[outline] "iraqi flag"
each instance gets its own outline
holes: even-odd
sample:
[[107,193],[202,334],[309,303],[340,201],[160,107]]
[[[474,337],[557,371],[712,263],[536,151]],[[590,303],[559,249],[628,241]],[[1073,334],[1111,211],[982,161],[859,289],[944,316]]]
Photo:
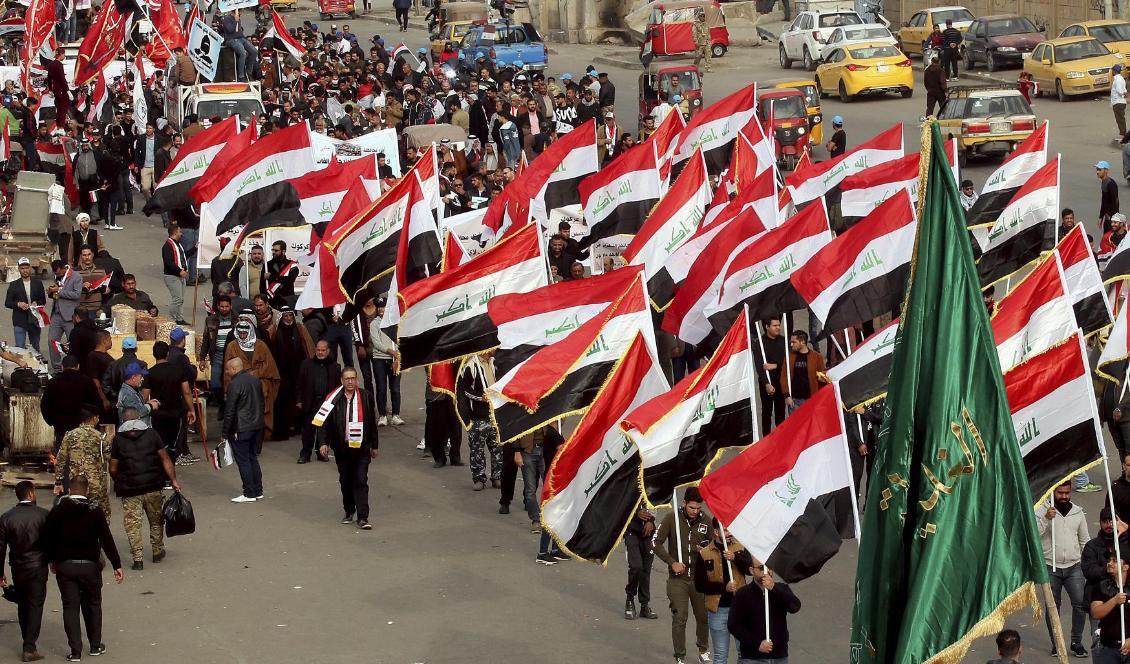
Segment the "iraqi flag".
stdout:
[[790,279],[792,274],[832,240],[827,214],[822,201],[807,207],[780,226],[763,235],[734,258],[724,277],[717,301],[705,309],[705,315],[719,336],[729,329],[743,305],[749,306],[749,316],[756,320],[805,307],[805,303]]
[[65,166],[65,151],[62,144],[50,139],[47,140],[38,140],[35,145],[39,157],[41,161],[58,166]]
[[299,202],[298,210],[304,224],[325,224],[331,220],[339,205],[351,187],[360,182],[363,188],[368,181],[374,185],[378,179],[376,156],[370,154],[358,159],[342,162],[334,159],[324,168],[287,181]]
[[1085,335],[1089,335],[1111,325],[1113,321],[1110,307],[1093,252],[1081,225],[1076,225],[1061,239],[1055,250],[1060,263],[1077,322]]
[[988,179],[983,187],[978,199],[966,213],[967,226],[977,226],[995,223],[1018,191],[1028,178],[1047,163],[1048,123],[1045,122],[1016,148],[1005,161]]
[[767,170],[776,168],[775,149],[771,139],[765,132],[760,121],[755,115],[739,133],[739,138],[735,144],[731,165],[731,177],[739,190],[743,183],[749,182],[755,177],[760,175]]
[[[388,303],[380,324],[381,329],[389,329],[398,324],[400,316],[400,304],[396,294],[404,288],[436,271],[430,250],[422,251],[422,245],[428,245],[434,242],[436,246],[442,246],[442,253],[438,265],[439,271],[447,272],[471,260],[463,249],[458,237],[455,233],[448,231],[441,236],[434,223],[417,224],[417,233],[414,239],[412,233],[400,232],[396,260],[387,292]],[[426,221],[434,219],[418,179],[413,186],[422,190],[412,194],[413,198],[410,205],[418,206],[421,218]],[[443,363],[449,368],[445,371],[453,376],[456,372],[454,363]],[[379,283],[369,291],[378,294],[385,292]],[[434,377],[437,368],[442,365],[432,365],[429,375]],[[395,336],[395,332],[389,332],[390,337]]]
[[547,472],[541,498],[541,523],[566,552],[577,558],[603,564],[619,544],[623,531],[635,512],[640,500],[639,472],[640,460],[635,446],[620,429],[619,422],[628,412],[667,389],[666,382],[642,335],[637,335],[620,360],[606,387],[557,453]]
[[[724,230],[751,202],[746,196],[752,193],[753,189],[739,190],[737,197],[720,204],[722,209],[714,214],[712,223],[707,224],[707,218],[711,216],[712,208],[707,213],[700,228],[666,259],[657,273],[649,279],[648,288],[654,306],[660,311],[665,311],[673,302],[677,289],[683,284],[696,264],[703,259],[714,241]],[[767,230],[754,210],[749,210],[754,214],[743,214],[743,224],[750,237],[759,235]],[[715,200],[719,191],[725,196],[725,183],[721,183],[716,191]]]
[[150,198],[146,203],[143,211],[147,216],[156,213],[167,212],[193,205],[189,193],[192,188],[206,172],[216,156],[238,133],[238,116],[234,115],[195,134],[183,144],[166,172],[160,176]]
[[351,222],[351,229],[336,242],[327,242],[337,264],[341,288],[353,302],[366,287],[375,293],[382,293],[388,290],[403,238],[406,234],[406,255],[409,261],[408,272],[413,280],[437,271],[442,254],[435,219],[422,191],[419,181],[411,172]]
[[381,195],[381,190],[379,182],[360,180],[352,183],[341,198],[329,220],[325,222],[313,222],[311,241],[312,245],[316,242],[324,242],[331,245],[335,244],[351,230],[351,222],[368,207],[374,204]]
[[[272,226],[291,227],[301,224],[297,200],[288,181],[324,167],[316,162],[307,125],[300,123],[283,129],[274,131],[257,141],[247,150],[213,176],[211,167],[193,190],[193,194],[201,204],[201,231],[206,228],[218,236],[229,232],[240,226],[245,226],[243,236],[255,231],[247,228],[252,225],[267,228],[259,222],[264,217],[270,218]],[[232,252],[238,248],[238,241],[228,246]]]
[[34,305],[30,307],[29,311],[32,320],[39,328],[47,330],[50,326],[50,316],[43,305]]
[[743,312],[705,365],[688,375],[670,390],[641,405],[624,418],[620,426],[636,444],[642,461],[642,483],[648,503],[654,506],[668,504],[677,487],[698,483],[725,448],[752,444],[758,437],[754,425],[753,395],[756,390],[748,324]]
[[401,353],[400,367],[404,369],[460,358],[490,349],[498,345],[497,332],[487,313],[487,305],[494,296],[509,293],[526,293],[547,284],[548,276],[537,224],[531,224],[508,235],[464,265],[413,283],[397,294],[400,302],[401,318],[398,327],[398,347]]
[[1041,253],[1054,248],[1059,216],[1059,159],[1057,158],[1030,175],[984,236],[982,229],[974,229],[973,234],[980,244],[982,253],[977,263],[978,271],[982,284],[986,286],[1005,278],[1039,257]]
[[897,309],[904,298],[917,229],[914,207],[906,190],[901,190],[874,209],[869,215],[825,246],[790,276],[793,285],[823,326],[822,337]]
[[1103,370],[1109,365],[1119,363],[1130,357],[1130,314],[1130,306],[1123,306],[1119,311],[1118,316],[1113,325],[1106,343],[1096,364],[1096,374],[1121,385],[1126,377],[1119,372],[1115,375]]
[[622,257],[627,264],[643,266],[650,291],[651,281],[661,270],[666,262],[697,230],[712,197],[712,193],[705,163],[697,151],[671,187],[655,207],[635,236],[624,251]]
[[[779,173],[774,163],[770,167],[751,177],[747,177],[740,173],[735,176],[734,184],[737,194],[735,200],[742,199],[741,206],[753,208],[758,217],[767,228],[774,228],[780,225],[788,216],[781,208],[780,202]],[[735,155],[739,153],[741,149],[735,149]],[[741,145],[742,141],[737,142]]]
[[803,167],[799,166],[785,178],[793,203],[798,206],[821,197],[837,186],[848,176],[903,157],[903,124],[899,123],[891,128],[837,157]]
[[744,209],[726,225],[707,245],[701,254],[701,259],[692,265],[669,306],[664,313],[662,329],[688,343],[698,345],[711,334],[712,329],[705,313],[706,309],[716,302],[725,276],[735,258],[758,239],[765,237],[764,226],[751,209]]
[[286,50],[296,59],[301,61],[307,51],[299,41],[293,37],[287,29],[284,19],[271,7],[271,13],[272,25],[267,31],[264,36],[276,39],[276,48],[282,46]]
[[560,341],[542,348],[487,388],[499,434],[499,440],[504,443],[563,417],[581,412],[591,404],[607,380],[613,368],[637,334],[642,334],[647,346],[654,354],[655,344],[648,300],[642,277],[638,276],[606,308]]
[[583,179],[579,184],[580,202],[584,219],[589,228],[589,233],[581,242],[581,250],[601,239],[622,234],[634,234],[638,232],[662,195],[663,181],[660,177],[654,143],[645,143],[631,149],[616,159],[607,167]]
[[869,404],[884,397],[886,393],[893,359],[893,351],[897,336],[899,321],[895,319],[863,342],[843,361],[828,369],[826,373],[829,380],[837,385],[844,408],[850,410],[860,406]]
[[672,172],[676,176],[698,148],[702,150],[708,172],[713,176],[726,170],[731,161],[734,142],[741,131],[756,115],[756,83],[753,83],[708,106],[693,117],[679,135],[672,160]]
[[1062,271],[1056,260],[1043,262],[1021,281],[1015,288],[999,301],[991,323],[1002,370],[1006,371],[1038,353],[1060,343],[1071,335],[1077,328],[1071,301],[1066,292]]
[[680,134],[686,126],[686,122],[681,113],[670,112],[643,144],[650,144],[654,146],[658,160],[661,177],[664,183],[668,182],[671,169],[671,161],[674,156]]
[[298,311],[309,308],[315,309],[326,308],[346,303],[348,300],[339,283],[336,263],[333,256],[324,244],[319,243],[314,246],[313,252],[314,260],[312,269],[294,307]]
[[523,171],[523,190],[531,197],[527,202],[530,216],[548,225],[550,210],[580,203],[579,185],[588,176],[600,170],[600,166],[597,145],[595,120],[591,120],[556,140]]
[[837,552],[841,543],[841,520],[851,514],[834,515],[826,508],[838,492],[852,489],[852,477],[840,409],[833,387],[828,386],[819,390],[792,415],[761,440],[718,469],[707,474],[698,487],[711,511],[753,555],[787,582],[795,582],[812,576]]
[[[105,76],[105,71],[102,71],[96,78],[88,100],[88,106],[86,112],[86,119],[88,123],[97,123],[102,116],[105,105],[109,97],[108,87]],[[184,150],[184,145],[182,145],[180,150]],[[177,152],[179,157],[180,151]]]
[[1116,246],[1114,251],[1110,256],[1102,270],[1103,284],[1110,284],[1130,278],[1130,242],[1123,240]]
[[882,203],[900,191],[908,191],[912,204],[917,203],[919,178],[919,154],[915,153],[865,170],[844,178],[840,183],[841,199],[841,212],[846,221],[854,221],[867,216]]
[[527,293],[498,295],[488,303],[488,314],[496,327],[499,344],[493,358],[497,375],[505,376],[509,371],[542,348],[560,341],[588,321],[597,316],[635,281],[642,268],[626,267],[585,279],[561,281]]
[[1093,385],[1082,335],[1076,333],[1068,340],[1035,356],[1004,374],[1004,384],[1017,437],[1021,449],[1034,506],[1043,503],[1056,487],[1102,459],[1103,439],[1095,401]]

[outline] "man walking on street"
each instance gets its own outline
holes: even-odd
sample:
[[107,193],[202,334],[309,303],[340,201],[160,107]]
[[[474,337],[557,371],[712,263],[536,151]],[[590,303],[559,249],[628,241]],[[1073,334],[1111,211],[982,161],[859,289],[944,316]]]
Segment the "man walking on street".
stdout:
[[952,20],[946,19],[946,29],[942,31],[942,64],[949,81],[958,81],[958,61],[960,52],[959,47],[963,40],[963,36],[960,30],[954,28]]
[[926,117],[934,115],[935,104],[940,112],[944,106],[946,98],[947,80],[937,57],[932,57],[929,65],[924,72],[924,85],[927,93],[926,106]]
[[173,463],[159,435],[141,420],[136,409],[126,409],[124,419],[111,445],[109,474],[114,480],[115,493],[121,499],[123,508],[123,523],[129,544],[134,571],[143,570],[143,544],[141,536],[142,517],[143,511],[149,525],[152,561],[158,564],[165,556],[162,509],[163,500],[162,491],[167,480],[175,492],[180,490]]
[[239,469],[242,485],[242,494],[231,500],[236,503],[249,503],[263,498],[262,474],[258,458],[261,448],[264,429],[264,398],[260,380],[245,369],[242,359],[238,358],[229,359],[225,366],[225,373],[229,380],[225,401],[222,435],[228,440]]
[[379,443],[376,419],[372,405],[371,395],[358,386],[358,371],[352,367],[346,367],[341,373],[342,386],[331,394],[321,406],[315,418],[315,423],[323,423],[323,441],[319,451],[326,457],[333,450],[338,470],[344,513],[341,523],[351,524],[355,513],[358,526],[363,530],[370,530],[369,515],[369,492],[368,477],[371,461],[377,458]]
[[1084,595],[1085,579],[1081,565],[1082,551],[1090,539],[1085,512],[1072,502],[1072,486],[1070,482],[1066,482],[1055,488],[1051,506],[1037,508],[1036,520],[1050,579],[1051,589],[1056,605],[1053,612],[1050,607],[1045,607],[1049,635],[1052,639],[1054,652],[1054,633],[1051,621],[1060,619],[1061,590],[1066,589],[1072,606],[1072,619],[1070,649],[1075,657],[1086,657],[1087,653],[1081,642],[1087,614]]
[[48,515],[48,511],[36,505],[36,496],[33,482],[25,480],[16,484],[15,491],[18,504],[0,517],[0,587],[8,588],[10,584],[3,572],[3,564],[6,550],[11,571],[11,581],[15,589],[18,617],[23,642],[21,662],[30,662],[44,659],[37,651],[37,642],[40,633],[48,573],[48,569],[41,543],[42,530]]
[[86,497],[88,487],[86,477],[80,476],[71,481],[71,494],[64,498],[51,510],[44,525],[43,546],[46,557],[56,577],[62,600],[64,627],[71,650],[66,661],[82,661],[82,635],[80,623],[80,614],[85,625],[91,656],[99,656],[107,651],[102,639],[102,612],[101,603],[102,583],[100,553],[104,553],[113,570],[115,580],[119,585],[125,578],[118,552],[104,511]]
[[[739,643],[739,661],[743,664],[787,664],[789,636],[787,624],[787,615],[797,613],[801,607],[801,602],[786,583],[778,583],[773,580],[771,571],[760,561],[754,560],[751,571],[754,583],[739,589],[734,595],[728,620],[729,631]],[[766,594],[768,599],[768,618],[766,618]],[[766,623],[770,627],[766,634]]]
[[1119,196],[1117,183],[1110,176],[1110,163],[1104,159],[1095,164],[1096,174],[1100,182],[1100,197],[1099,220],[1103,235],[1111,230],[1111,220],[1114,215],[1120,212]]
[[708,616],[708,625],[710,630],[713,664],[728,664],[731,638],[728,628],[728,619],[734,594],[747,584],[747,577],[751,570],[752,558],[749,552],[731,536],[719,520],[715,519],[710,543],[698,550],[694,566],[694,581],[696,590],[704,595]]
[[1124,65],[1116,64],[1111,69],[1112,76],[1110,94],[1110,100],[1118,131],[1117,142],[1121,142],[1126,133],[1126,122],[1125,117],[1127,86],[1126,80],[1122,73]]
[[629,523],[624,538],[628,568],[628,582],[625,588],[627,596],[625,607],[625,618],[632,621],[637,617],[635,600],[638,596],[640,604],[638,616],[647,619],[658,619],[657,615],[650,606],[650,581],[654,552],[652,544],[652,537],[655,531],[654,517],[648,509],[641,505]]
[[65,343],[74,325],[73,318],[82,296],[83,281],[81,275],[62,260],[52,260],[52,269],[57,282],[46,287],[46,296],[54,300],[50,317],[49,335],[49,351],[52,372],[58,372],[61,368],[62,354],[57,350],[57,346]]
[[[315,446],[317,432],[312,420],[328,394],[338,388],[341,383],[341,371],[339,365],[331,358],[329,343],[322,339],[315,344],[314,357],[305,359],[300,367],[297,382],[297,409],[302,422],[302,445],[297,463],[304,464],[309,462]],[[318,459],[322,461],[328,461],[328,456],[323,456],[319,450]]]
[[104,435],[97,428],[100,417],[98,411],[85,409],[81,411],[81,423],[64,436],[56,460],[54,494],[62,495],[68,491],[74,478],[80,476],[85,478],[88,487],[84,495],[101,508],[109,520],[111,509],[109,503],[109,480],[106,469],[106,454],[109,448],[104,442]]
[[[710,540],[710,519],[702,511],[702,498],[697,488],[691,487],[685,490],[681,508],[677,514],[673,511],[663,519],[656,537],[655,553],[669,568],[667,592],[672,612],[672,642],[676,664],[684,664],[686,656],[686,626],[689,618],[688,608],[694,612],[696,632],[696,644],[701,662],[710,662],[707,616],[704,596],[694,588],[692,565],[697,549]],[[676,527],[676,517],[680,521]]]
[[182,313],[185,285],[188,274],[188,261],[184,250],[180,243],[182,233],[178,225],[170,224],[167,229],[168,237],[162,248],[163,274],[164,281],[170,295],[169,317],[173,318],[178,325],[188,325]]

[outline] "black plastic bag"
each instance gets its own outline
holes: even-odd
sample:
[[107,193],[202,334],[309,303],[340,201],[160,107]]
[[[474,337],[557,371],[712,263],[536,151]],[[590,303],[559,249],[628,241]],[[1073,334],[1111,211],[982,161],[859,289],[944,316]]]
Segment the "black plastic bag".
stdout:
[[191,534],[195,532],[195,519],[191,502],[179,492],[175,492],[164,501],[162,508],[162,514],[165,524],[166,537],[172,537],[180,535]]

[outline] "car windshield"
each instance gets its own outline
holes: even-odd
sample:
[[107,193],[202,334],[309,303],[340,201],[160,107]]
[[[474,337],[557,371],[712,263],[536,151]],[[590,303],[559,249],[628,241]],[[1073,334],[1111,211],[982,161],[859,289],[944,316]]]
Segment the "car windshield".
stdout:
[[213,118],[217,117],[224,119],[233,115],[238,115],[243,123],[251,122],[255,116],[264,114],[264,107],[260,101],[253,99],[217,99],[213,100],[202,100],[198,102],[195,112],[201,118]]
[[664,92],[669,92],[672,88],[672,79],[676,79],[678,83],[678,90],[687,91],[700,89],[700,85],[697,74],[693,71],[686,71],[667,74],[663,74],[660,79],[660,90]]
[[893,37],[887,28],[877,27],[871,28],[856,28],[845,30],[845,40],[856,40],[885,39]]
[[1097,56],[1108,55],[1109,51],[1099,41],[1092,39],[1086,40],[1063,45],[1056,46],[1054,50],[1056,62],[1068,62]]
[[818,27],[823,28],[831,28],[848,25],[860,24],[863,22],[857,14],[853,13],[839,13],[835,14],[828,14],[820,15],[818,19]]
[[1130,24],[1123,23],[1117,24],[1094,26],[1090,28],[1090,35],[1105,44],[1120,41],[1130,41]]
[[955,9],[949,9],[934,11],[932,15],[933,22],[943,26],[947,20],[958,22],[972,21],[975,17],[966,9],[960,7]]
[[765,119],[772,117],[776,120],[807,117],[807,111],[804,102],[804,98],[799,96],[790,96],[786,97],[774,97],[761,99],[759,116]]
[[1032,115],[1032,109],[1022,96],[1018,94],[993,97],[976,97],[970,99],[965,116],[973,118],[1019,115]]
[[892,57],[900,55],[901,51],[896,47],[888,45],[880,46],[865,47],[849,49],[851,56],[855,59],[859,60],[877,58]]
[[1009,35],[1014,34],[1035,33],[1039,32],[1038,28],[1026,17],[1014,17],[1012,18],[991,21],[987,23],[987,32],[990,37]]

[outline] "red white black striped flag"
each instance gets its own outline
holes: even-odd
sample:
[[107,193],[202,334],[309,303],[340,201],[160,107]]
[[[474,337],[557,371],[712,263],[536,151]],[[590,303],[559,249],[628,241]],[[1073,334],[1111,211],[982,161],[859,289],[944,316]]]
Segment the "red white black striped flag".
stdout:
[[1071,300],[1067,294],[1062,272],[1057,261],[1049,260],[1041,264],[999,302],[991,322],[1002,371],[1006,371],[1038,353],[1060,343],[1074,333],[1077,326]]
[[837,385],[844,408],[850,410],[880,399],[886,395],[893,358],[893,352],[897,337],[899,320],[895,319],[865,340],[843,361],[827,370],[828,379]]
[[1027,181],[1028,177],[1047,163],[1048,124],[1046,121],[1018,146],[1005,161],[987,180],[978,199],[966,213],[967,225],[975,226],[995,223],[1022,185]]
[[847,177],[840,183],[841,197],[841,212],[845,220],[856,220],[867,216],[879,205],[899,191],[906,191],[909,195],[912,203],[916,203],[918,198],[919,166],[919,154],[915,153],[865,170]]
[[884,163],[903,157],[903,125],[900,123],[837,157],[820,162],[810,162],[804,167],[798,166],[786,179],[793,203],[799,205],[820,198],[840,184],[847,176]]
[[1054,248],[1059,212],[1059,158],[1047,163],[1029,176],[991,226],[974,229],[973,234],[979,243],[982,253],[976,265],[982,284],[986,286],[1005,278],[1039,257],[1041,253]]
[[589,227],[589,233],[582,241],[582,249],[601,239],[621,234],[635,234],[640,230],[652,209],[662,196],[663,182],[659,173],[654,143],[646,143],[631,149],[616,159],[607,167],[581,180],[578,186],[581,206],[584,218]]
[[1113,320],[1109,303],[1091,246],[1086,237],[1082,225],[1075,225],[1059,242],[1055,251],[1059,258],[1068,292],[1071,299],[1077,322],[1086,336],[1111,325]]

